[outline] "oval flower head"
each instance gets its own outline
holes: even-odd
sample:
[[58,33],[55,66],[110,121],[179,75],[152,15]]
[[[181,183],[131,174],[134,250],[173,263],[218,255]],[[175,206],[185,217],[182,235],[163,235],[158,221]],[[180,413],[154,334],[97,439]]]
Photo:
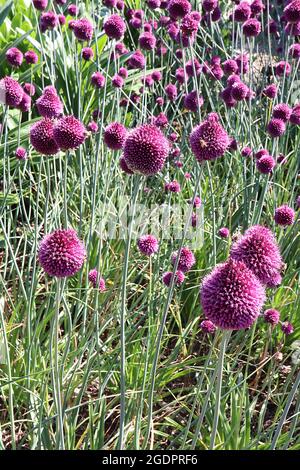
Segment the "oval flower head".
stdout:
[[39,249],[38,256],[39,261],[42,267],[47,274],[53,277],[57,277],[61,278],[75,275],[81,268],[84,262],[86,255],[86,251],[83,242],[79,239],[75,230],[71,229],[59,229],[45,236],[41,242]]
[[190,143],[192,151],[199,162],[216,159],[224,155],[225,151],[228,149],[230,142],[229,136],[219,122],[219,116],[215,113],[210,113],[202,123],[194,128],[190,136]]
[[134,129],[129,133],[125,141],[124,148],[124,158],[128,168],[134,172],[142,174],[147,176],[157,174],[163,167],[166,159],[169,153],[169,142],[160,130],[160,129],[153,125],[145,124]]
[[200,293],[202,308],[207,319],[211,321],[220,328],[227,330],[239,330],[247,328],[251,326],[257,318],[265,301],[265,292],[263,287],[255,275],[247,268],[243,262],[237,261],[231,259],[225,263],[216,266],[212,272],[204,278]]
[[241,238],[232,246],[230,254],[231,258],[235,260],[244,262],[247,267],[255,274],[262,284],[271,287],[275,287],[281,283],[281,279],[280,272],[282,268],[282,261],[278,245],[272,232],[267,227],[256,225],[249,228]]

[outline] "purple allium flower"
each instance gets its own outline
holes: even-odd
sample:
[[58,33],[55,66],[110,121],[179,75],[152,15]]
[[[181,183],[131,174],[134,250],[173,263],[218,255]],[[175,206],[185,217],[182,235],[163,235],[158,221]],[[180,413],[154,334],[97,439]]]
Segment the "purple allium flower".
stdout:
[[256,161],[256,166],[259,172],[263,174],[270,174],[275,166],[277,164],[276,163],[273,157],[269,155],[264,155],[266,156],[263,156]]
[[176,85],[172,84],[168,84],[165,88],[165,91],[167,96],[170,101],[174,101],[177,97],[177,90]]
[[204,11],[209,13],[213,11],[218,5],[218,0],[202,0],[202,6]]
[[[195,257],[192,251],[187,247],[182,247],[180,254],[178,265],[178,269],[184,273],[188,272],[193,266],[196,262]],[[171,258],[171,263],[174,267],[178,255],[178,251],[176,251],[172,253]]]
[[300,21],[296,23],[287,23],[287,24],[284,29],[285,34],[289,36],[299,36],[300,34]]
[[294,222],[295,217],[295,213],[293,209],[287,205],[283,205],[277,208],[276,208],[274,217],[275,223],[281,226],[288,226],[293,224]]
[[199,20],[195,19],[195,15],[191,14],[184,16],[180,26],[183,36],[193,38],[197,31],[199,26]]
[[40,27],[42,32],[44,32],[49,29],[54,29],[59,23],[58,16],[52,11],[46,11],[48,12],[43,12],[40,17]]
[[212,322],[209,320],[203,320],[200,324],[200,328],[203,332],[204,333],[208,334],[212,334],[216,331],[216,327],[213,322]]
[[184,107],[190,111],[195,112],[197,112],[201,106],[202,106],[204,101],[202,96],[200,96],[198,97],[197,91],[194,90],[187,94],[184,98]]
[[126,25],[124,21],[119,15],[115,14],[113,14],[105,20],[104,25],[104,30],[106,34],[110,39],[114,39],[119,40],[123,37],[126,30]]
[[219,229],[218,233],[221,238],[228,238],[230,234],[230,233],[229,229],[227,227],[223,227]]
[[127,134],[127,130],[125,126],[122,124],[117,122],[113,122],[108,125],[105,129],[104,134],[104,142],[107,146],[109,148],[113,150],[118,150],[123,149]]
[[263,94],[266,96],[271,99],[274,99],[277,95],[277,86],[274,84],[270,84],[272,85],[268,85],[265,89],[264,87]]
[[212,272],[204,278],[200,293],[202,306],[205,316],[217,326],[223,329],[234,330],[240,330],[250,327],[258,317],[265,300],[265,292],[263,287],[257,278],[246,266],[243,262],[230,259],[225,263],[216,266]]
[[[177,286],[179,286],[184,282],[185,276],[183,272],[179,270],[177,270],[174,277],[174,284]],[[171,285],[173,277],[173,272],[169,271],[170,272],[165,272],[162,277],[162,280],[165,285],[169,287]]]
[[246,37],[256,37],[260,34],[261,30],[261,22],[254,18],[250,18],[250,19],[244,22],[242,28],[244,33]]
[[281,61],[277,63],[275,67],[275,72],[277,76],[284,76],[284,73],[286,76],[290,75],[291,71],[291,67],[289,63],[284,61]]
[[65,116],[58,120],[54,125],[53,132],[55,141],[60,148],[65,151],[69,150],[76,149],[84,142],[87,135],[86,129],[82,123],[72,115],[70,116]]
[[221,97],[227,107],[231,108],[235,106],[236,106],[237,102],[233,97],[232,94],[232,88],[231,86],[227,86],[229,87],[224,88],[221,93]]
[[40,11],[42,11],[46,9],[48,4],[48,0],[33,0],[33,4],[36,9]]
[[88,61],[92,59],[93,59],[94,55],[93,49],[89,47],[84,47],[82,50],[82,56],[84,60]]
[[6,57],[7,62],[14,67],[20,67],[23,61],[23,54],[20,50],[15,47],[11,47],[13,48],[8,49],[5,55]]
[[210,113],[202,123],[194,128],[190,136],[190,143],[192,151],[199,162],[206,160],[213,160],[222,156],[223,156],[229,145],[230,141],[228,135],[219,122],[219,116],[215,113]]
[[59,24],[62,26],[66,24],[66,18],[63,14],[59,14],[58,16]]
[[86,255],[86,251],[83,242],[79,239],[75,230],[71,229],[59,229],[45,236],[42,240],[39,247],[38,256],[39,262],[46,273],[51,276],[61,278],[75,275],[81,268],[84,262]]
[[169,145],[168,141],[157,126],[145,124],[134,129],[129,133],[125,141],[124,152],[124,157],[127,165],[132,171],[146,175],[153,175],[159,172],[163,167],[166,159],[169,153]]
[[25,60],[27,64],[36,64],[38,61],[38,56],[35,51],[31,50],[28,50],[24,55]]
[[248,146],[244,147],[241,151],[241,155],[244,157],[249,157],[251,155],[252,151],[253,150],[249,147]]
[[269,156],[269,153],[267,149],[260,149],[260,150],[256,152],[254,156],[256,160],[258,160],[263,157],[265,156]]
[[262,1],[263,0],[253,0],[250,5],[252,15],[256,16],[260,15],[263,11],[265,7]]
[[194,60],[190,60],[186,63],[185,70],[188,76],[191,77],[196,76],[194,75],[199,75],[202,69],[202,68],[198,60],[196,59],[192,59]]
[[230,87],[232,87],[234,84],[242,82],[241,81],[241,80],[239,76],[240,75],[234,74],[230,75],[227,79],[227,85]]
[[300,44],[298,43],[294,43],[296,44],[291,45],[289,49],[289,54],[292,58],[297,59],[299,59],[300,57]]
[[126,68],[122,67],[119,70],[118,75],[122,77],[124,79],[126,79],[128,76],[128,72]]
[[87,126],[87,130],[91,132],[92,133],[96,133],[98,130],[98,125],[95,121],[91,121]]
[[116,0],[103,0],[102,2],[104,6],[106,6],[108,8],[115,8],[116,6],[116,2],[117,4]]
[[156,126],[162,128],[163,128],[167,127],[168,123],[168,119],[166,115],[162,112],[160,114],[153,119],[152,123]]
[[92,85],[96,87],[97,88],[103,88],[105,84],[105,78],[101,73],[97,71],[98,72],[94,72],[91,77],[91,81]]
[[274,107],[273,112],[272,114],[273,118],[280,119],[285,122],[287,122],[290,118],[292,111],[292,110],[288,105],[284,103],[280,103]]
[[269,287],[273,287],[281,283],[280,271],[282,268],[282,261],[279,249],[273,233],[268,228],[258,225],[256,225],[249,228],[241,238],[232,246],[230,255],[232,259],[244,262],[247,267],[255,274],[262,284]]
[[249,91],[249,89],[247,85],[240,81],[234,83],[231,88],[231,92],[233,99],[237,101],[241,101],[245,99],[246,98]]
[[223,70],[221,66],[217,64],[215,66],[214,64],[210,66],[209,71],[209,77],[215,80],[221,80],[221,79],[224,75],[224,74]]
[[156,45],[156,39],[154,35],[150,32],[144,31],[139,37],[139,44],[141,48],[146,50],[149,51],[155,49]]
[[128,51],[126,47],[123,42],[122,42],[115,44],[115,52],[121,56],[128,53]]
[[26,160],[27,158],[27,151],[26,149],[22,147],[18,147],[16,150],[15,155],[18,160]]
[[[201,206],[202,202],[200,197],[199,196],[195,196],[193,207],[195,208],[199,208]],[[191,204],[193,201],[191,198],[188,202]]]
[[92,23],[86,18],[81,18],[83,19],[74,20],[72,29],[74,33],[76,38],[80,41],[85,41],[89,42],[92,39],[93,35],[93,31],[94,29]]
[[160,71],[156,70],[158,71],[151,72],[153,73],[151,75],[154,82],[158,82],[162,79],[162,75]]
[[136,50],[130,57],[128,61],[128,66],[132,69],[142,69],[144,68],[146,64],[146,60],[145,57],[140,50]]
[[281,328],[283,332],[285,335],[289,335],[293,333],[294,332],[294,328],[292,324],[287,321],[286,322],[282,322],[281,324]]
[[119,161],[119,165],[121,169],[121,170],[127,174],[128,174],[132,175],[133,173],[134,172],[130,170],[127,165],[124,157],[122,156],[121,156]]
[[105,281],[100,275],[97,270],[98,269],[93,269],[88,272],[88,277],[89,283],[90,281],[93,286],[93,288],[97,288],[97,284],[98,285],[98,289],[100,292],[104,292],[106,290],[106,286]]
[[292,110],[292,112],[289,119],[290,122],[295,125],[300,125],[300,104],[297,104]]
[[250,17],[252,12],[251,13],[251,8],[249,3],[245,1],[243,1],[235,7],[233,15],[233,19],[238,22],[243,22],[247,21]]
[[17,107],[21,112],[28,112],[31,108],[31,98],[29,95],[24,92],[23,95],[21,102]]
[[265,311],[263,315],[264,315],[264,320],[272,325],[275,325],[279,323],[280,317],[280,313],[275,309],[269,309]]
[[148,234],[150,235],[144,235],[140,237],[137,244],[139,249],[141,253],[147,256],[150,256],[157,252],[159,247],[158,241],[155,236]]
[[183,84],[185,80],[186,76],[185,78],[185,73],[183,68],[178,68],[175,73],[175,76],[178,83]]
[[112,83],[113,87],[118,88],[122,88],[124,85],[124,80],[120,75],[116,74],[112,77]]
[[70,4],[69,6],[68,4],[67,10],[69,14],[69,15],[74,17],[78,15],[79,10],[77,6],[74,4]]
[[268,132],[270,136],[275,138],[279,137],[285,133],[286,127],[285,123],[284,121],[280,119],[272,118],[268,124],[267,129]]
[[59,97],[58,97],[56,89],[52,86],[47,86],[43,91],[43,93],[40,98],[36,101],[37,108],[40,115],[47,118],[55,118],[61,116],[63,113],[63,105]]
[[146,2],[149,8],[152,9],[156,9],[160,7],[161,3],[161,1],[159,0],[146,0]]
[[33,84],[29,83],[25,83],[23,86],[23,89],[25,93],[26,93],[30,96],[34,96],[35,94],[35,86]]
[[223,64],[223,69],[225,74],[227,75],[236,74],[238,71],[238,67],[237,62],[233,59],[227,59]]
[[51,120],[46,118],[38,121],[30,128],[30,141],[35,150],[40,153],[44,155],[53,155],[58,153],[59,149],[58,145],[54,139],[53,128],[53,124]]
[[284,12],[285,20],[291,23],[295,23],[300,22],[300,0],[296,0],[289,2],[287,6],[285,7]]
[[191,12],[191,5],[189,1],[187,0],[169,0],[167,8],[168,8],[169,15],[174,19],[176,20],[182,18]]
[[171,192],[175,193],[179,193],[181,191],[181,187],[178,181],[176,180],[174,180],[169,183],[166,183],[165,186],[165,190]]
[[22,88],[19,83],[10,76],[7,76],[0,80],[0,103],[5,104],[11,107],[17,107],[21,103],[24,93]]

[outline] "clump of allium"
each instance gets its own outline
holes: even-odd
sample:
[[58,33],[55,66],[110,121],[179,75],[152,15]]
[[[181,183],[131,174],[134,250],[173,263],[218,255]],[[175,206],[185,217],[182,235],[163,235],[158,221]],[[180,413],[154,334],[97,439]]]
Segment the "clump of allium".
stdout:
[[254,18],[252,18],[244,22],[242,27],[244,35],[247,37],[256,37],[260,34],[261,30],[261,22]]
[[183,272],[179,270],[177,270],[175,274],[176,275],[173,275],[173,272],[169,271],[164,273],[162,277],[162,280],[165,285],[169,287],[171,284],[174,276],[174,279],[174,284],[178,286],[179,286],[184,282],[185,276]]
[[8,49],[5,55],[6,57],[7,62],[14,67],[16,67],[16,68],[20,67],[23,61],[23,53],[17,48],[15,47],[11,47],[13,48]]
[[115,150],[118,150],[123,149],[127,134],[127,130],[123,124],[117,122],[113,122],[106,127],[104,133],[104,141],[108,148]]
[[106,34],[110,39],[114,39],[119,40],[123,37],[126,30],[126,25],[124,21],[119,15],[115,14],[113,14],[106,19],[104,23],[104,30]]
[[256,166],[259,172],[263,174],[270,174],[275,166],[276,164],[276,162],[272,156],[268,155],[264,155],[256,161]]
[[216,266],[212,272],[204,278],[200,293],[202,306],[205,316],[217,326],[223,329],[230,330],[240,330],[250,327],[255,321],[259,315],[262,307],[265,301],[265,292],[263,287],[255,275],[246,266],[243,262],[231,259],[225,263]]
[[38,254],[39,262],[46,273],[51,276],[61,278],[75,275],[81,268],[84,262],[86,255],[86,251],[83,242],[79,239],[75,230],[71,229],[58,229],[44,237],[40,244]]
[[266,96],[271,99],[274,99],[277,95],[277,86],[275,84],[271,84],[264,88],[263,93]]
[[21,103],[24,93],[24,92],[20,84],[15,80],[11,77],[7,76],[0,80],[0,103],[5,104],[10,107],[17,107]]
[[300,0],[296,0],[289,2],[288,5],[287,5],[284,10],[284,14],[285,20],[291,23],[296,23],[300,22]]
[[[196,262],[195,257],[192,251],[187,247],[182,247],[181,251],[180,252],[179,260],[177,268],[181,271],[185,273],[189,271],[194,265]],[[173,266],[175,265],[178,255],[178,251],[176,251],[172,253],[171,258],[171,262]]]
[[97,285],[100,292],[104,292],[106,290],[106,286],[105,281],[100,275],[97,270],[98,269],[91,269],[88,274],[88,278],[89,282],[93,285],[93,288],[97,288]]
[[280,272],[282,268],[282,261],[279,249],[273,233],[267,227],[256,225],[249,228],[241,238],[232,246],[230,254],[231,258],[235,260],[244,262],[247,267],[255,274],[262,284],[271,287],[281,284],[281,279]]
[[86,129],[82,123],[77,119],[73,116],[65,116],[58,120],[54,125],[53,134],[54,134],[54,138],[60,148],[65,151],[70,150],[76,149],[84,142],[87,135]]
[[36,101],[37,108],[40,115],[47,118],[55,118],[61,116],[63,113],[63,105],[57,93],[56,89],[52,86],[47,86],[43,91],[43,93],[40,98]]
[[85,41],[89,42],[92,39],[93,35],[93,26],[91,22],[86,18],[82,18],[74,21],[72,27],[72,29],[76,38],[80,41]]
[[273,118],[280,119],[285,122],[287,122],[291,116],[292,110],[288,105],[284,103],[280,103],[274,107],[273,112],[272,114]]
[[191,12],[191,5],[189,1],[187,0],[170,0],[167,7],[168,9],[169,15],[175,20],[182,18]]
[[144,235],[140,237],[137,243],[139,249],[141,253],[147,256],[150,256],[157,252],[159,248],[158,240],[154,236],[150,234],[151,235]]
[[94,72],[91,77],[91,82],[94,87],[99,88],[103,88],[105,84],[105,76],[98,71],[96,72]]
[[221,238],[225,238],[225,239],[229,237],[230,233],[229,229],[227,227],[223,227],[219,229],[218,234]]
[[25,60],[27,64],[36,64],[38,61],[38,55],[32,50],[28,50],[24,55]]
[[267,126],[267,130],[270,136],[274,138],[277,138],[281,136],[285,133],[286,127],[285,123],[282,119],[272,118],[268,124]]
[[18,160],[26,160],[27,158],[27,151],[26,149],[22,147],[18,147],[16,150],[15,155]]
[[293,224],[294,222],[295,217],[295,213],[293,209],[287,205],[283,205],[277,208],[276,208],[274,217],[275,223],[281,226],[288,226]]
[[223,156],[229,146],[230,142],[229,136],[219,122],[219,116],[215,113],[210,113],[202,123],[194,128],[190,136],[190,143],[192,151],[199,162],[206,160],[213,160]]
[[132,171],[146,175],[153,175],[159,172],[163,167],[166,159],[169,153],[169,145],[168,141],[162,133],[159,128],[153,125],[145,124],[134,129],[129,133],[125,141],[124,150],[124,157],[127,165]]
[[213,322],[212,322],[209,320],[203,320],[200,324],[200,328],[204,333],[208,334],[212,334],[216,331],[216,327]]
[[197,91],[194,90],[187,94],[184,98],[184,107],[190,111],[193,112],[197,112],[203,104],[204,102],[203,97],[198,95]]
[[30,141],[35,150],[40,153],[44,155],[53,155],[58,153],[59,149],[58,145],[54,139],[53,128],[53,122],[49,119],[46,118],[39,121],[34,124],[30,129]]
[[280,313],[275,309],[269,309],[265,311],[263,315],[264,317],[265,322],[270,323],[268,324],[274,325],[278,324],[280,319]]
[[290,335],[291,334],[294,332],[294,328],[292,324],[290,322],[286,321],[287,322],[282,322],[281,325],[282,332],[286,335]]

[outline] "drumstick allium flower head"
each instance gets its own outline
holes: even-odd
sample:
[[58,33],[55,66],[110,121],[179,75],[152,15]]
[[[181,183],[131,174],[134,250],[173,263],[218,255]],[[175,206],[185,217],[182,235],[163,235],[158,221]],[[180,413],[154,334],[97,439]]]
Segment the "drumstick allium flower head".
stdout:
[[194,128],[190,136],[190,143],[192,151],[199,162],[207,160],[213,160],[223,156],[230,144],[230,140],[228,135],[224,128],[220,124],[218,115],[215,113],[210,113],[202,123]]

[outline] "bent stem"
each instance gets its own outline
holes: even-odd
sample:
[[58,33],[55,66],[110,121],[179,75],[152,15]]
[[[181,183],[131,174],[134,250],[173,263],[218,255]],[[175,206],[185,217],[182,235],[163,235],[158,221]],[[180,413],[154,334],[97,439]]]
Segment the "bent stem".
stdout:
[[217,432],[220,413],[221,394],[222,388],[223,367],[225,354],[227,343],[231,335],[231,331],[224,331],[222,337],[220,349],[220,353],[217,368],[216,396],[215,410],[214,413],[213,425],[210,443],[210,450],[213,450],[215,446],[215,441]]
[[64,450],[64,439],[63,420],[62,403],[61,396],[62,382],[62,378],[60,377],[59,362],[58,344],[59,338],[59,312],[61,299],[62,295],[63,287],[62,279],[58,278],[57,281],[55,307],[55,312],[54,317],[52,321],[51,333],[50,350],[51,372],[52,377],[53,397],[56,410],[56,424],[58,432],[57,435],[57,446],[58,450]]
[[125,251],[123,272],[122,277],[121,306],[120,329],[121,329],[120,334],[121,361],[120,368],[120,430],[118,448],[122,451],[124,448],[124,431],[125,425],[126,403],[126,381],[125,383],[126,375],[126,349],[125,333],[126,311],[127,285],[128,266],[130,247],[135,216],[136,206],[141,177],[136,175],[133,191],[132,200],[132,213],[129,225]]

